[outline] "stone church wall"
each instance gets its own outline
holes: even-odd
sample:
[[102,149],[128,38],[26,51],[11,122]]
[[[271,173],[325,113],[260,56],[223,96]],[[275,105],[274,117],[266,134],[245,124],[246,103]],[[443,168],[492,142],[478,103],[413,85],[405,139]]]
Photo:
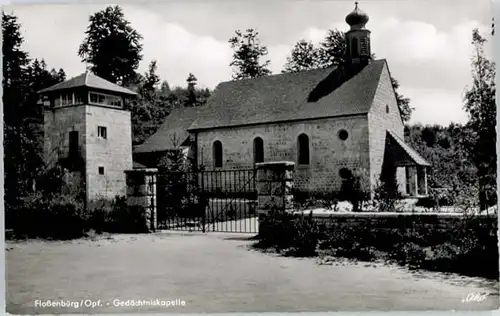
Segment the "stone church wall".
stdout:
[[[338,191],[341,185],[339,170],[343,168],[368,170],[369,164],[368,125],[367,116],[353,116],[349,117],[271,124],[231,128],[217,129],[198,133],[198,163],[205,166],[207,170],[213,170],[213,143],[217,140],[221,141],[223,148],[223,165],[221,169],[253,168],[253,139],[260,136],[264,143],[264,161],[292,161],[296,162],[295,177],[295,186],[298,190],[316,193]],[[310,164],[306,166],[298,164],[297,138],[303,132],[309,137],[310,147]],[[348,132],[347,140],[340,140],[338,133],[343,129]]]
[[[386,140],[386,133],[387,129],[391,129],[395,134],[404,140],[404,126],[402,122],[396,99],[393,90],[388,69],[384,67],[370,113],[368,114],[369,122],[370,144],[370,166],[372,183],[376,183],[379,178],[382,169]],[[406,189],[406,177],[404,168],[397,168],[397,179],[400,191],[405,193]]]

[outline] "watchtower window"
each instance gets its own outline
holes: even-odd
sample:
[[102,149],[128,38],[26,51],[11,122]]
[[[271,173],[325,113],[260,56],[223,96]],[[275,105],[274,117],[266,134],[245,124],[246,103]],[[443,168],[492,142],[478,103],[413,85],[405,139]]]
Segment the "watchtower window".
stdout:
[[79,131],[71,131],[69,134],[69,156],[74,159],[75,158],[78,156],[79,147],[78,132]]
[[107,128],[103,126],[98,126],[98,137],[105,139],[107,139]]
[[301,134],[298,138],[298,164],[301,165],[308,165],[310,161],[309,140],[308,136],[305,134]]
[[112,95],[103,94],[99,93],[91,92],[89,93],[90,97],[90,104],[105,105],[117,107],[121,107],[122,105],[122,98],[118,96]]

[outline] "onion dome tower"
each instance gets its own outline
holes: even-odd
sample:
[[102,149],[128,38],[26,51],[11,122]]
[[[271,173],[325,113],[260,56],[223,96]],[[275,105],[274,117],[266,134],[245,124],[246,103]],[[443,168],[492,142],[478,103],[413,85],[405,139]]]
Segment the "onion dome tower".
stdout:
[[350,26],[350,30],[346,34],[346,61],[348,65],[366,66],[370,62],[371,58],[370,35],[371,32],[367,29],[365,27],[369,19],[368,15],[358,8],[358,3],[356,0],[354,10],[346,16],[345,21]]

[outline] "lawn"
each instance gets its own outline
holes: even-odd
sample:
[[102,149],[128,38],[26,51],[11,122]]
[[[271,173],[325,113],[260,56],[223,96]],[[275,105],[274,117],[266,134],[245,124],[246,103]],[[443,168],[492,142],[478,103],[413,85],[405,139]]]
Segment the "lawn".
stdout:
[[[427,272],[411,273],[403,268],[376,263],[337,262],[332,265],[319,264],[317,259],[302,259],[281,257],[248,249],[251,242],[235,234],[160,233],[146,235],[119,235],[66,242],[29,241],[25,242],[8,242],[6,246],[7,312],[14,314],[29,314],[127,312],[261,312],[385,310],[480,310],[497,309],[499,305],[497,285],[492,281]],[[146,306],[140,307],[114,306],[113,300],[157,300],[185,300],[185,306],[177,307]],[[36,300],[81,302],[87,299],[101,306],[93,308],[42,308],[34,306]],[[489,293],[484,301],[464,303],[463,299],[470,293]]]

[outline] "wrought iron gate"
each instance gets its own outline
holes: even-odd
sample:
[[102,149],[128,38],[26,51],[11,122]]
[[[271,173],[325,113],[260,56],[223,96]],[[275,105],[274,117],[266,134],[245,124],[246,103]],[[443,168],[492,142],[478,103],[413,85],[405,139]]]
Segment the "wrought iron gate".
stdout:
[[258,233],[257,210],[256,169],[241,169],[239,170],[225,170],[190,172],[179,172],[159,171],[157,178],[157,224],[159,229],[197,231],[253,233]]

